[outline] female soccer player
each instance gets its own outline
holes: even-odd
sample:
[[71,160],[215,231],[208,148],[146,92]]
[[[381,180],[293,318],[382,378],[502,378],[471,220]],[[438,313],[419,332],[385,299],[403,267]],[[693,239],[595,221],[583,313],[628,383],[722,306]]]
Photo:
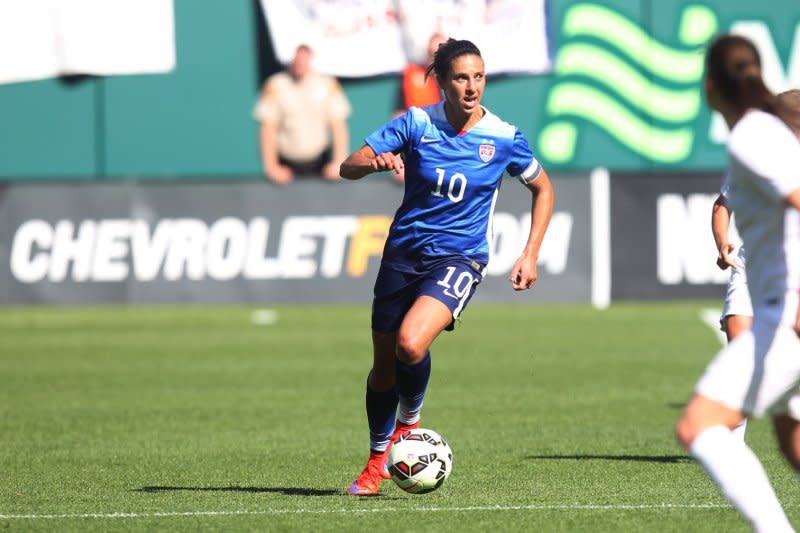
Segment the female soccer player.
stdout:
[[[729,231],[731,219],[731,212],[728,202],[730,183],[726,173],[720,193],[712,208],[712,232],[718,251],[717,265],[723,270],[732,267],[726,291],[720,322],[722,331],[726,333],[727,341],[730,342],[742,333],[750,328],[752,323],[753,310],[747,283],[745,248],[741,245],[735,255],[732,254],[736,248],[729,240]],[[794,89],[778,94],[777,99],[780,107],[787,110],[783,117],[796,135],[800,136],[800,90]],[[740,438],[744,438],[747,422],[746,418],[740,425],[733,429],[733,433]]]
[[678,439],[703,466],[725,495],[757,531],[793,531],[758,459],[742,440],[730,433],[746,416],[771,415],[782,452],[795,469],[800,469],[800,345],[798,317],[800,277],[800,142],[787,124],[787,111],[763,84],[759,54],[752,42],[740,36],[724,35],[714,41],[707,52],[705,90],[710,107],[720,112],[731,129],[728,145],[730,188],[729,198],[747,254],[748,283],[754,312],[752,326],[726,346],[707,367],[676,427]]
[[501,120],[480,104],[486,82],[483,59],[478,48],[470,41],[450,39],[439,47],[426,74],[435,76],[445,98],[440,103],[421,108],[413,107],[367,137],[365,145],[345,159],[339,171],[342,178],[357,179],[374,172],[398,170],[399,165],[405,165],[405,195],[391,226],[375,286],[372,310],[373,364],[367,380],[366,407],[370,436],[370,456],[366,466],[349,490],[350,495],[376,495],[382,478],[388,477],[383,465],[388,447],[402,432],[417,426],[431,367],[429,347],[442,331],[451,330],[484,275],[489,256],[493,208],[504,171],[517,178],[533,193],[532,218],[528,241],[511,271],[511,284],[516,291],[531,288],[537,278],[536,260],[552,213],[553,192],[549,177],[534,157],[524,136],[513,126]]

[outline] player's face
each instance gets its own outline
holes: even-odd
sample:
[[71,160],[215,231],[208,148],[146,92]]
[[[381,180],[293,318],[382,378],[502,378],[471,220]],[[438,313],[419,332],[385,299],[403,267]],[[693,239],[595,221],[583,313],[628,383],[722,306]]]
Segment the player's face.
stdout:
[[440,85],[444,93],[446,102],[451,111],[465,115],[469,115],[480,110],[480,104],[485,85],[484,62],[480,56],[469,54],[457,57],[451,62],[450,70],[443,84],[440,79]]

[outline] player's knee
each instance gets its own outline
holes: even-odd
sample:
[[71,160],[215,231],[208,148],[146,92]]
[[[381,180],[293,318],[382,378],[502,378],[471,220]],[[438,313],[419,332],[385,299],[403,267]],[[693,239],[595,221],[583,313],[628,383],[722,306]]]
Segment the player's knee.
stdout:
[[396,351],[397,358],[403,363],[411,365],[416,364],[423,360],[427,351],[428,346],[422,341],[418,335],[401,331],[398,337]]

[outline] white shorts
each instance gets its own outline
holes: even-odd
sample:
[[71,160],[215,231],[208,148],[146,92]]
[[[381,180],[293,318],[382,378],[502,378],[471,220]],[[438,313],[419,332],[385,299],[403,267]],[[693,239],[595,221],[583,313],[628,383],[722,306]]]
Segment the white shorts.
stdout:
[[737,268],[731,268],[731,274],[727,286],[723,309],[720,319],[721,330],[726,332],[726,325],[725,320],[728,316],[735,315],[753,317],[753,310],[747,282],[746,271],[746,261],[744,253],[744,248],[740,248],[736,257]]
[[735,339],[718,353],[696,385],[695,392],[710,399],[718,401],[731,408],[754,416],[787,414],[796,420],[800,420],[800,339],[793,328],[798,306],[798,294],[793,292],[772,305],[766,304],[756,309],[752,328]]

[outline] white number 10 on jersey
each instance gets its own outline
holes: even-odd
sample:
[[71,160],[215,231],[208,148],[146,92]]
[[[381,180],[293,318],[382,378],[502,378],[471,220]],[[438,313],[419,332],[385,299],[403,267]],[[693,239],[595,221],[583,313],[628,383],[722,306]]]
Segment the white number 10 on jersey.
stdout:
[[[463,198],[467,182],[467,178],[461,173],[455,173],[448,179],[448,185],[447,196],[452,202],[456,203],[462,200]],[[438,179],[436,189],[430,193],[438,197],[443,197],[442,188],[445,178],[445,170],[440,168],[436,168]]]

